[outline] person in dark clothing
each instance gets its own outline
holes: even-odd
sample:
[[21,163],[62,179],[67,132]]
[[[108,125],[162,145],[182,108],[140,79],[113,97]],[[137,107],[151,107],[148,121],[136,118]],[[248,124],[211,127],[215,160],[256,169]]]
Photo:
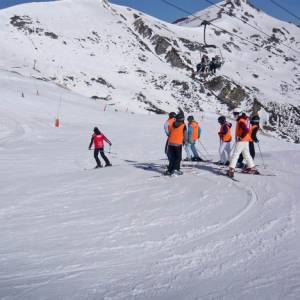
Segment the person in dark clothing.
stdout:
[[214,58],[213,57],[209,64],[209,70],[210,74],[216,74],[216,67],[217,69],[216,63],[216,59]]
[[101,168],[102,166],[98,156],[100,152],[101,158],[102,157],[106,164],[105,167],[112,166],[112,165],[106,156],[104,152],[104,141],[108,143],[111,147],[112,143],[105,137],[105,135],[101,133],[99,129],[96,126],[94,129],[94,133],[92,136],[89,146],[89,150],[91,150],[92,145],[94,144],[94,157],[96,161],[97,165],[95,168]]
[[[251,138],[249,142],[249,148],[250,154],[254,161],[255,155],[255,148],[254,143],[259,143],[259,141],[257,137],[257,133],[260,127],[259,128],[259,123],[260,119],[258,115],[254,115],[250,120],[251,127],[250,128],[250,132]],[[246,166],[243,164],[243,160],[244,160],[242,153],[239,157],[237,165],[238,168],[243,168]]]
[[184,174],[180,170],[180,165],[182,158],[182,146],[185,139],[186,141],[186,126],[184,122],[184,114],[182,110],[180,110],[176,117],[175,121],[172,125],[170,129],[170,133],[168,143],[168,150],[169,164],[168,169],[165,174],[166,175],[171,175],[176,174],[180,175]]

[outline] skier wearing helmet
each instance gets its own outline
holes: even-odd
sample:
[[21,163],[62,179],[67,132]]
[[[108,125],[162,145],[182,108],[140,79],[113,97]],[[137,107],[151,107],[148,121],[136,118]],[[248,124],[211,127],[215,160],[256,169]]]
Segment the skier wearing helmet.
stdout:
[[220,124],[220,129],[218,133],[220,140],[220,145],[219,150],[220,160],[217,164],[224,165],[229,165],[230,154],[231,150],[231,143],[232,137],[231,130],[232,124],[226,121],[226,117],[221,115],[218,119],[218,123]]
[[247,167],[244,171],[246,173],[253,174],[257,173],[254,162],[250,154],[249,149],[249,141],[251,140],[250,125],[249,118],[244,114],[240,108],[236,108],[233,110],[233,114],[236,120],[236,128],[235,139],[236,141],[232,156],[231,157],[229,166],[229,170],[227,171],[227,175],[232,178],[233,178],[236,165],[239,157],[241,153],[246,161]]
[[180,165],[182,158],[182,148],[183,142],[187,140],[186,133],[186,126],[184,122],[184,113],[180,110],[176,117],[175,121],[172,125],[170,129],[170,132],[168,142],[168,152],[169,164],[168,169],[165,173],[165,175],[169,175],[170,176],[174,174],[181,175],[184,173],[180,170]]
[[98,128],[99,127],[94,127],[94,132],[91,139],[89,146],[89,150],[91,150],[92,145],[94,142],[94,157],[96,161],[97,164],[95,168],[101,168],[102,166],[98,156],[100,151],[100,153],[106,164],[105,167],[112,166],[110,162],[104,153],[104,141],[108,143],[110,145],[112,145],[112,143],[107,139],[103,133],[102,134]]
[[165,146],[165,153],[167,156],[169,160],[168,151],[168,143],[170,132],[170,130],[172,126],[175,121],[176,117],[176,113],[174,112],[170,112],[168,118],[164,124],[164,128],[167,138]]
[[188,116],[187,121],[188,119],[188,139],[186,143],[185,144],[185,148],[187,155],[186,161],[203,161],[199,156],[195,145],[201,134],[201,129],[198,123],[195,121],[193,116]]
[[[254,143],[259,143],[259,141],[257,137],[257,133],[260,127],[259,126],[260,118],[258,115],[255,115],[251,118],[250,122],[251,126],[250,127],[250,136],[251,138],[249,142],[249,150],[250,154],[254,161],[255,155],[255,148]],[[243,160],[244,158],[242,154],[241,153],[238,161],[237,166],[237,167],[242,168],[246,165],[243,164]]]

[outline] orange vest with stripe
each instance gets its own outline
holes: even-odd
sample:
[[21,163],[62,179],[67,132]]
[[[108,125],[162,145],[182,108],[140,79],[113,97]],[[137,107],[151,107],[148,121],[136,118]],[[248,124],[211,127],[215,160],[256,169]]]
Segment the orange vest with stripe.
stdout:
[[220,132],[222,132],[220,133],[224,132],[224,126],[227,126],[227,133],[222,135],[220,135],[221,140],[224,142],[230,142],[232,139],[231,129],[230,126],[226,125],[228,124],[224,124],[222,125],[221,126]]
[[249,141],[251,140],[250,129],[250,123],[248,118],[246,119],[240,118],[242,119],[238,120],[236,127],[236,140],[239,136],[241,138],[241,136],[243,132],[243,130],[241,126],[243,124],[248,128],[248,132],[245,137],[240,140],[244,142]]
[[191,128],[192,126],[193,131],[192,136],[192,140],[194,141],[198,140],[199,136],[199,126],[197,122],[195,121],[194,121],[190,123]]
[[185,125],[184,123],[179,126],[180,127],[175,128],[172,126],[171,128],[169,137],[168,142],[170,144],[181,145],[183,144],[184,136],[184,131]]
[[252,137],[252,133],[254,129],[258,127],[258,125],[251,125],[250,132],[250,141],[253,142],[254,141]]

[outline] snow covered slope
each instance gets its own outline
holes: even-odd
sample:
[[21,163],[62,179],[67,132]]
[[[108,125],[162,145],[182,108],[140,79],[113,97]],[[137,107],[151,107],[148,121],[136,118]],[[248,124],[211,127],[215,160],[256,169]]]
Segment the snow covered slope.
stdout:
[[[5,70],[16,70],[21,74],[55,82],[87,97],[91,97],[123,111],[143,112],[147,110],[159,113],[175,109],[179,104],[187,111],[198,111],[202,109],[206,111],[228,113],[234,106],[241,105],[250,113],[260,111],[265,130],[292,141],[299,142],[300,138],[299,121],[299,54],[278,43],[279,40],[299,51],[299,43],[300,29],[294,25],[279,21],[255,9],[244,1],[233,0],[227,5],[223,4],[225,9],[267,32],[272,38],[264,36],[240,21],[219,12],[214,5],[198,15],[207,19],[221,17],[213,22],[231,32],[236,33],[256,43],[257,47],[252,44],[231,36],[225,32],[208,28],[208,41],[221,47],[226,62],[222,70],[213,78],[204,83],[191,78],[191,72],[199,61],[199,55],[203,45],[203,32],[198,27],[200,20],[188,20],[178,25],[168,24],[129,8],[111,4],[103,0],[63,0],[48,3],[35,3],[17,6],[0,11],[0,67]],[[217,54],[210,50],[209,55]]]
[[[12,72],[0,71],[0,229],[0,299],[10,300],[65,299],[140,299],[172,300],[211,299],[297,299],[300,293],[299,184],[300,154],[298,145],[290,144],[262,135],[260,141],[268,172],[274,172],[277,177],[262,177],[247,175],[237,175],[238,183],[217,174],[214,165],[202,164],[183,169],[185,175],[173,178],[160,177],[161,165],[166,163],[163,152],[165,139],[162,127],[166,116],[133,114],[104,109],[104,104],[87,98],[52,83],[34,79]],[[93,170],[94,160],[88,146],[92,129],[96,124],[113,142],[111,153],[107,154],[114,166],[110,168]],[[203,128],[202,141],[213,159],[217,159],[218,138],[215,114],[205,113],[203,119],[195,113]],[[59,113],[62,126],[56,129],[53,125],[61,98],[62,103]],[[262,163],[257,156],[257,162],[262,170]]]

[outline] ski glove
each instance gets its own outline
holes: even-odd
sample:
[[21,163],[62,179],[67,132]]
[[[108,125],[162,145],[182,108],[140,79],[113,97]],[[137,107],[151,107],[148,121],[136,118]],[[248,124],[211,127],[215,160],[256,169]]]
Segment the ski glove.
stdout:
[[241,137],[237,137],[237,142],[240,142],[242,140]]
[[259,143],[259,140],[257,139],[254,140],[255,143]]

